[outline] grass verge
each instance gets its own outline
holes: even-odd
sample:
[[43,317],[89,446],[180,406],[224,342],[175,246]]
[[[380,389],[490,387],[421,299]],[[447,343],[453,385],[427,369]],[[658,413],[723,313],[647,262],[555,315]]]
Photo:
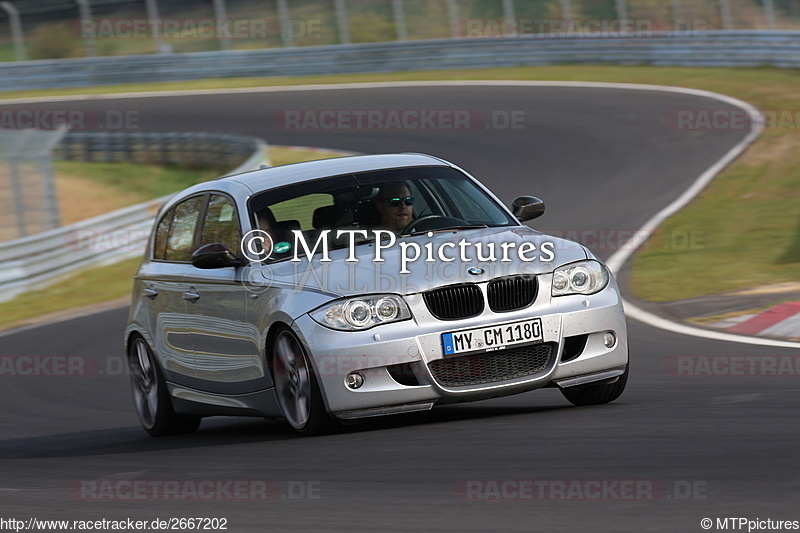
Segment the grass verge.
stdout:
[[[197,183],[215,178],[220,175],[220,171],[212,168],[187,169],[170,166],[124,163],[90,163],[71,161],[55,161],[56,183],[62,224],[69,224],[117,209],[156,198],[181,190]],[[268,159],[275,166],[337,156],[337,152],[323,152],[270,145],[267,150]]]
[[[650,301],[663,301],[694,297],[725,291],[800,279],[800,149],[800,92],[800,71],[791,69],[755,68],[738,69],[634,66],[570,66],[561,66],[408,72],[401,73],[269,78],[248,78],[122,85],[53,91],[49,90],[0,93],[0,98],[12,98],[74,94],[122,93],[126,92],[207,89],[392,81],[439,80],[503,80],[589,81],[635,83],[690,87],[730,95],[749,102],[763,110],[787,112],[791,118],[769,130],[736,162],[727,169],[692,203],[665,223],[650,245],[634,256],[631,288],[636,296]],[[664,237],[673,233],[694,234],[700,231],[702,245],[684,249],[665,246]]]
[[90,163],[71,161],[57,161],[54,165],[56,177],[56,187],[62,224],[67,225],[124,207],[156,198],[185,188],[199,182],[215,178],[220,174],[219,170],[205,168],[190,170],[180,168],[147,164],[119,163]]
[[0,330],[10,329],[49,319],[56,319],[66,315],[76,314],[84,309],[88,309],[99,303],[117,300],[122,304],[122,299],[130,295],[134,274],[141,260],[131,259],[108,266],[93,268],[63,279],[41,291],[32,291],[24,293],[10,301],[0,304]]

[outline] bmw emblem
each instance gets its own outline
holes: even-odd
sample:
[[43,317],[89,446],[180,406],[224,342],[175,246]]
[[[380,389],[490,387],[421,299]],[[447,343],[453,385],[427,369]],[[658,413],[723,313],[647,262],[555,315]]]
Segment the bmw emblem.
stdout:
[[480,275],[484,273],[485,271],[483,268],[479,267],[471,267],[466,271],[470,274],[473,275]]

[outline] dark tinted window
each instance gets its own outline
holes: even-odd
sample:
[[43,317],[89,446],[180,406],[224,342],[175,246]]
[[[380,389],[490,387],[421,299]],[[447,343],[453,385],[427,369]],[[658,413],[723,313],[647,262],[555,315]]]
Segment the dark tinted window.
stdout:
[[153,258],[155,259],[164,260],[166,251],[166,243],[169,230],[173,215],[174,215],[175,209],[173,208],[164,215],[157,226],[156,231],[153,253]]
[[201,246],[213,243],[223,243],[235,254],[239,254],[240,236],[240,226],[237,215],[235,206],[232,200],[227,197],[219,195],[211,195],[210,197],[201,235]]
[[164,258],[169,261],[191,261],[191,256],[195,249],[194,244],[194,236],[197,222],[205,197],[203,196],[197,196],[184,201],[177,205],[174,209],[174,214],[167,239]]

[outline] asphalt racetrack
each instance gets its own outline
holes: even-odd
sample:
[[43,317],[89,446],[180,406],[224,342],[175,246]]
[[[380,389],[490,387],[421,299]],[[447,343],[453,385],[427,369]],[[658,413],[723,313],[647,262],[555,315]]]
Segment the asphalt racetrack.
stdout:
[[[798,372],[768,377],[680,371],[679,358],[721,356],[797,361],[798,351],[710,340],[671,333],[629,320],[632,373],[625,393],[616,403],[576,409],[553,388],[486,402],[438,407],[429,412],[391,417],[323,437],[297,438],[286,422],[243,418],[206,419],[197,434],[153,440],[139,427],[123,368],[122,336],[127,310],[115,310],[0,336],[0,356],[79,357],[93,370],[74,377],[2,375],[0,388],[0,518],[153,520],[175,517],[226,517],[229,531],[407,531],[412,529],[458,531],[704,531],[700,520],[730,517],[766,520],[800,520]],[[506,203],[524,193],[546,200],[548,212],[531,226],[579,238],[604,259],[615,252],[625,239],[748,133],[744,130],[681,130],[673,128],[676,110],[730,110],[730,106],[707,98],[653,91],[544,87],[401,87],[253,93],[21,104],[8,108],[133,112],[142,130],[211,131],[256,135],[274,144],[316,146],[372,153],[413,151],[433,154],[455,162],[484,182]],[[471,125],[465,129],[407,128],[351,130],[336,122],[333,130],[287,127],[287,110],[468,111]],[[190,491],[203,481],[215,482],[214,499],[166,498],[151,490],[140,500],[124,489],[137,480],[157,487],[171,481]],[[242,500],[219,483],[266,479],[266,499],[260,485],[249,484]]]

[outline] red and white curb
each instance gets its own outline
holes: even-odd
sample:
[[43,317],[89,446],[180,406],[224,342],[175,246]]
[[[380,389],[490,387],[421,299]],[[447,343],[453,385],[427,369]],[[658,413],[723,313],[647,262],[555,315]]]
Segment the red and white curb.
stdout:
[[743,320],[727,328],[729,332],[751,335],[762,335],[767,336],[796,338],[800,337],[800,302],[787,302],[775,306],[759,313],[745,316]]
[[708,324],[712,327],[726,330],[731,333],[772,337],[793,338],[800,338],[800,302],[788,302],[780,304],[758,313],[742,315],[738,317],[715,322]]

